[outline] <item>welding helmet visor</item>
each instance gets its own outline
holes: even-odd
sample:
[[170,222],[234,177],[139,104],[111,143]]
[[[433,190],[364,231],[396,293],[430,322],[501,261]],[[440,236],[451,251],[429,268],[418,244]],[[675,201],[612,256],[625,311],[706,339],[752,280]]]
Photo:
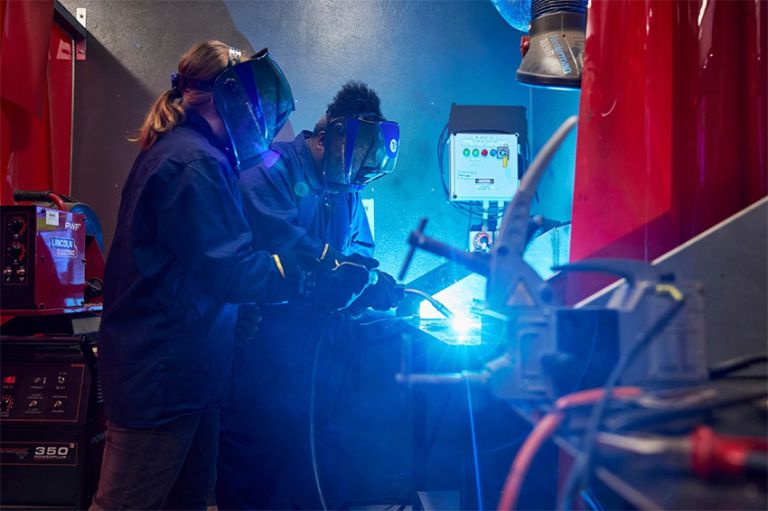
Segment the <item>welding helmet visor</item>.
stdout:
[[358,190],[375,180],[393,171],[396,163],[399,151],[399,125],[395,122],[383,120],[373,120],[357,117],[343,117],[328,121],[325,137],[324,171],[326,182],[329,186],[338,190]]
[[248,60],[230,67],[218,75],[213,84],[215,107],[222,120],[230,139],[233,152],[239,168],[247,168],[258,162],[262,153],[267,149],[290,115],[295,108],[291,88],[280,67],[265,48]]

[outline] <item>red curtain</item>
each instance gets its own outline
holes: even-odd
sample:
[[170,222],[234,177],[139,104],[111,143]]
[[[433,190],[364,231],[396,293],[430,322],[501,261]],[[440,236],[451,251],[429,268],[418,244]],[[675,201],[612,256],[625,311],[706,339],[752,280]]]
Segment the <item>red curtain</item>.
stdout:
[[[768,117],[767,8],[763,1],[695,0],[674,3],[667,0],[592,0],[589,10],[577,149],[571,252],[572,261],[590,257],[625,257],[650,261],[768,194]],[[570,302],[594,291],[598,284],[569,278],[568,290]]]
[[73,73],[74,55],[72,38],[53,21],[53,0],[33,1],[0,0],[0,25],[2,29],[0,52],[0,164],[4,172],[0,197],[0,204],[11,204],[14,189],[51,190],[65,194],[70,194]]

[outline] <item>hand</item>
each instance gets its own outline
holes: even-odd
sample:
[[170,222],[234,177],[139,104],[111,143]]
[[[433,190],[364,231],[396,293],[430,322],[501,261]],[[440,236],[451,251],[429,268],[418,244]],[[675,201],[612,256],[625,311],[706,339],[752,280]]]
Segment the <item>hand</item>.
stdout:
[[251,304],[243,304],[238,309],[238,316],[235,331],[235,338],[237,343],[244,343],[253,341],[258,330],[258,325],[262,319],[259,308],[255,305]]
[[379,261],[374,258],[368,257],[355,253],[349,255],[345,255],[329,247],[322,261],[324,262],[331,268],[335,267],[337,262],[350,262],[364,266],[369,270],[372,270],[379,267]]
[[379,270],[374,270],[377,274],[377,282],[367,288],[357,300],[353,303],[351,307],[353,314],[357,311],[361,312],[368,307],[378,310],[384,311],[395,307],[403,300],[405,295],[403,286],[397,284],[395,279],[391,275]]
[[376,282],[377,272],[370,270],[363,264],[359,264],[349,261],[341,261],[335,260],[332,266],[326,261],[321,261],[311,255],[300,252],[278,255],[285,278],[291,284],[293,291],[290,297],[306,302],[319,309],[334,311],[345,308],[359,297],[368,286]]
[[379,267],[379,261],[374,258],[367,257],[356,253],[354,253],[347,256],[342,256],[342,260],[354,263],[359,264],[365,267],[369,270],[373,270]]
[[317,283],[311,301],[317,305],[328,310],[333,311],[344,309],[357,299],[366,289],[370,285],[376,281],[376,272],[368,270],[365,266],[350,262],[341,262],[332,269],[322,268],[317,273]]

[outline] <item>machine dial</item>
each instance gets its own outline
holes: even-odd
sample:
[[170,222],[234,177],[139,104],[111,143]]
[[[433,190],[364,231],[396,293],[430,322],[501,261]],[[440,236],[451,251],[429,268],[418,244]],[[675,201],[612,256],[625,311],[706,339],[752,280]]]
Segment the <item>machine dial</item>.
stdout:
[[8,248],[8,250],[12,258],[19,261],[23,260],[26,254],[26,251],[23,244],[18,241],[13,241]]
[[16,234],[22,234],[26,227],[26,221],[23,217],[15,216],[10,219],[8,225],[10,231]]
[[0,412],[9,412],[13,407],[14,402],[12,397],[8,395],[2,395],[0,398]]

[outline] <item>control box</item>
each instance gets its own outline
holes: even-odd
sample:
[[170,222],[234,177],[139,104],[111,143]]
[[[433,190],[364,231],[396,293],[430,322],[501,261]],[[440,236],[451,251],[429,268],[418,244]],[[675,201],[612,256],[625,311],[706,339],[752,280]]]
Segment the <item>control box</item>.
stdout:
[[455,133],[449,137],[450,171],[450,200],[455,201],[510,201],[518,189],[518,156],[519,146],[517,134],[488,133]]
[[3,206],[0,210],[0,255],[2,262],[2,270],[0,306],[4,309],[52,309],[81,306],[84,302],[85,278],[85,234],[84,215],[35,205]]

